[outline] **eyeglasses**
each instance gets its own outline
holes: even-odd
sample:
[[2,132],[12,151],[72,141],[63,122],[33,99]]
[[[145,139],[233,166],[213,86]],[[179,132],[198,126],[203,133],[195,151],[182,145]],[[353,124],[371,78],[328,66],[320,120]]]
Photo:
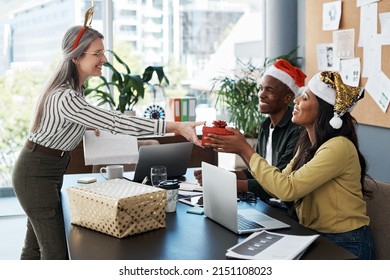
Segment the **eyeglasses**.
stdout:
[[89,52],[87,51],[83,53],[87,54],[91,54],[100,59],[103,57],[104,54],[105,56],[106,50],[102,50],[98,52]]
[[255,194],[251,192],[245,192],[239,191],[238,190],[237,195],[240,201],[243,201],[251,203],[256,203],[257,201]]

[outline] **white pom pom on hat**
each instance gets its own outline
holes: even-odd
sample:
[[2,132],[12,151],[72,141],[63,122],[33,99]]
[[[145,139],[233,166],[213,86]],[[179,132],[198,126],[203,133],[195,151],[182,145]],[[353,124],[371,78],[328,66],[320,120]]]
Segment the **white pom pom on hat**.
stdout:
[[335,112],[333,118],[329,121],[330,125],[335,129],[340,129],[343,123],[342,118],[341,120],[340,116],[336,113]]

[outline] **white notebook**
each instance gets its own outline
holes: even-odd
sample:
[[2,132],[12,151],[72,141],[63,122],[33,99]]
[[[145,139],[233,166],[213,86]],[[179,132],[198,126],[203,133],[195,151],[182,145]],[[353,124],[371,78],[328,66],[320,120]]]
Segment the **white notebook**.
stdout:
[[87,130],[83,139],[84,151],[85,165],[114,164],[126,164],[137,163],[139,154],[138,147],[138,142],[136,137],[122,134],[113,134],[110,132],[100,130],[100,135],[96,136],[94,130]]
[[320,236],[316,235],[303,236],[283,234],[265,231],[260,231],[252,234],[242,242],[234,246],[227,250],[226,256],[230,258],[260,260],[288,260],[299,259],[310,245]]

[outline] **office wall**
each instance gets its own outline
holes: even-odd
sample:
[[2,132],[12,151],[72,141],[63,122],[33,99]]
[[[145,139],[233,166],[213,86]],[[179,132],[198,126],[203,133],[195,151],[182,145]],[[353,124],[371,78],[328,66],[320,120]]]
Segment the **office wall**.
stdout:
[[373,126],[361,124],[358,127],[358,136],[360,144],[360,148],[362,153],[365,157],[367,161],[368,167],[368,174],[375,179],[388,183],[390,183],[390,147],[389,143],[390,135],[390,129],[376,126]]

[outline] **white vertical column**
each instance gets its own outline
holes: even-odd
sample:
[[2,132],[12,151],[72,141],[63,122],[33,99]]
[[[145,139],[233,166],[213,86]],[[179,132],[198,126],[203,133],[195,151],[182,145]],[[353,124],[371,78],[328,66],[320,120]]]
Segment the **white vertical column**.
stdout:
[[[111,0],[102,0],[102,13],[103,29],[104,41],[105,49],[108,50],[113,50],[113,13],[114,15],[113,6],[113,1]],[[107,67],[103,67],[103,76],[108,80],[110,80],[112,75],[112,70]],[[113,63],[113,57],[112,53],[108,52],[107,51],[105,55],[106,55],[108,62]],[[111,84],[111,91],[113,90],[113,86]],[[108,106],[105,108],[108,109]]]
[[180,59],[181,48],[180,41],[180,28],[181,30],[180,23],[180,4],[179,0],[173,0],[172,3],[172,15],[173,21],[172,19],[173,24],[172,28],[173,36],[173,55],[176,61],[179,61]]
[[[102,1],[103,5],[102,14],[103,26],[103,30],[105,49],[108,50],[113,50],[113,12],[114,14],[113,8],[113,4],[112,0],[104,0]],[[108,67],[104,67],[104,76],[107,78],[111,76],[111,71]],[[107,52],[106,56],[109,62],[112,63],[113,58],[112,54]]]

